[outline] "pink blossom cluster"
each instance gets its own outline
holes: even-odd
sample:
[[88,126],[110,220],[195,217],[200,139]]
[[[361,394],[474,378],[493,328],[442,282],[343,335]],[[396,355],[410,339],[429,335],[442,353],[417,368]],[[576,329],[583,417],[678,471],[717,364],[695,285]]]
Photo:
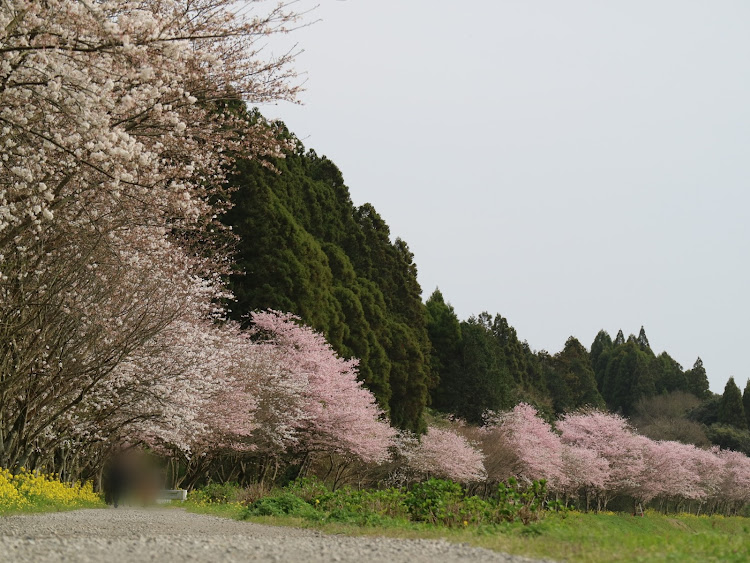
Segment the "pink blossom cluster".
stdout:
[[378,463],[387,460],[396,435],[373,397],[357,379],[356,362],[339,358],[321,335],[304,325],[293,315],[275,312],[253,314],[254,328],[243,332],[237,325],[182,318],[173,321],[156,336],[129,355],[74,408],[66,413],[70,433],[84,449],[99,441],[117,438],[132,443],[141,441],[166,454],[180,454],[186,458],[227,453],[241,454],[254,451],[271,457],[288,453],[331,453],[368,463]]
[[514,476],[523,480],[547,479],[551,490],[567,495],[588,494],[606,502],[617,494],[628,495],[643,503],[656,499],[666,501],[693,501],[737,506],[750,501],[750,458],[740,453],[715,448],[707,450],[673,441],[655,441],[637,434],[621,416],[597,411],[566,415],[556,423],[556,429],[539,417],[537,411],[528,404],[520,404],[511,411],[493,417],[482,430],[489,478],[499,480]]
[[297,316],[274,311],[253,313],[253,335],[261,340],[255,345],[262,350],[269,348],[278,352],[276,358],[278,368],[284,376],[298,382],[302,390],[300,407],[303,415],[295,426],[296,436],[296,448],[306,452],[325,451],[347,456],[354,456],[366,462],[381,462],[387,459],[395,434],[371,392],[357,379],[357,360],[347,360],[338,356],[322,335],[303,325]]
[[464,436],[460,433],[446,428],[428,427],[427,432],[419,438],[409,433],[403,433],[399,436],[398,445],[398,451],[405,465],[404,469],[421,477],[437,477],[465,483],[485,481],[486,473],[484,466],[484,456],[479,448],[475,446]]

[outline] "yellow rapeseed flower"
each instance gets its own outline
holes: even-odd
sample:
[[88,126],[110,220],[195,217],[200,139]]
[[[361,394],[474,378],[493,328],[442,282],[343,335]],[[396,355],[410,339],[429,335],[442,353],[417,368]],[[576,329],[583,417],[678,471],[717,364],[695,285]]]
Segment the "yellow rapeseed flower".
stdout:
[[93,492],[92,482],[71,484],[63,483],[51,474],[47,475],[35,472],[31,472],[22,467],[17,475],[12,475],[9,470],[0,468],[0,512],[17,509],[35,503],[49,503],[60,506],[69,507],[83,506],[88,504],[101,502],[99,495]]

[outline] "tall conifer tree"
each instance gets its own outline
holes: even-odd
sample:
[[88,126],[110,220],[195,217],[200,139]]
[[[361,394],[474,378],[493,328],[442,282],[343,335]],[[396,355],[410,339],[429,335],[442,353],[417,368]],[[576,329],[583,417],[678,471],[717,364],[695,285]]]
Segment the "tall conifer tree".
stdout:
[[637,342],[643,351],[650,350],[650,345],[643,326],[641,326],[639,334],[637,338]]
[[736,384],[733,377],[730,377],[727,383],[719,405],[718,418],[719,423],[735,427],[743,430],[747,430],[748,426],[743,405],[743,399],[739,388]]
[[[389,227],[371,204],[354,207],[340,171],[330,160],[308,150],[280,123],[265,125],[273,127],[280,141],[292,146],[283,159],[270,159],[271,170],[256,159],[238,158],[237,173],[230,178],[232,208],[223,219],[238,237],[235,256],[238,274],[230,277],[230,286],[238,301],[230,305],[232,318],[242,321],[253,310],[272,308],[294,313],[323,334],[340,355],[359,358],[359,377],[390,416],[393,425],[417,431],[424,430],[423,411],[429,399],[429,389],[432,384],[430,369],[430,345],[426,327],[427,319],[412,253],[405,242],[397,238],[392,241]],[[248,112],[248,127],[264,122],[257,112]]]
[[704,399],[710,397],[709,384],[706,371],[703,364],[702,359],[698,357],[692,369],[684,373],[687,381],[687,390],[691,393],[700,398]]
[[566,342],[563,350],[554,357],[553,367],[556,379],[557,396],[553,396],[555,411],[560,413],[586,406],[600,408],[604,408],[604,402],[597,388],[594,371],[591,366],[591,361],[587,350],[576,338],[571,336]]
[[442,294],[437,288],[426,302],[427,318],[427,329],[431,344],[431,368],[434,376],[437,380],[437,387],[433,395],[433,403],[436,408],[443,410],[451,401],[449,396],[457,384],[456,379],[459,375],[461,343],[462,339],[460,323],[453,307],[445,302]]
[[624,344],[625,344],[625,338],[622,330],[620,329],[618,332],[614,341],[614,346],[620,346]]
[[614,345],[610,336],[605,330],[600,330],[591,346],[590,358],[592,367],[594,371],[597,387],[601,394],[602,391],[603,380],[608,362]]

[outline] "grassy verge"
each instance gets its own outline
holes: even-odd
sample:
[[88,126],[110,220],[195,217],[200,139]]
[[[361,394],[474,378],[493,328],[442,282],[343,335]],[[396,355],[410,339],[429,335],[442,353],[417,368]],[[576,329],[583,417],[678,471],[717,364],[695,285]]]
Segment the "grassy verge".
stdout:
[[460,528],[451,528],[398,520],[384,520],[376,525],[361,525],[291,516],[249,516],[241,504],[212,504],[187,502],[184,506],[190,511],[266,524],[316,529],[328,533],[362,536],[381,536],[410,539],[418,538],[443,539],[490,549],[533,557],[582,562],[617,561],[726,561],[745,562],[750,560],[750,519],[739,517],[698,517],[689,515],[667,516],[648,512],[644,518],[621,514],[588,514],[573,512],[566,515],[550,514],[543,520],[526,526],[517,523]]
[[33,514],[49,512],[60,512],[76,510],[86,508],[106,508],[107,506],[103,501],[81,502],[73,504],[42,500],[29,503],[19,508],[4,509],[0,508],[0,518],[7,516],[29,514]]

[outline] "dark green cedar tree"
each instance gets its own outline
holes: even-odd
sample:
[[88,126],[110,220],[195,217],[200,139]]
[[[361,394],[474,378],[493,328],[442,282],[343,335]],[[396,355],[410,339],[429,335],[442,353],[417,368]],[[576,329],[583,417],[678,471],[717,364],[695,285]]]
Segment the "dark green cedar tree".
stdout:
[[730,377],[727,383],[719,405],[718,416],[718,423],[734,427],[741,430],[747,430],[748,426],[743,405],[742,395],[739,388],[736,384],[733,377]]
[[388,226],[370,204],[355,207],[338,168],[328,159],[308,150],[280,123],[266,123],[256,111],[247,112],[248,126],[264,124],[275,129],[279,139],[292,147],[283,159],[270,159],[266,162],[238,157],[236,174],[229,178],[232,207],[222,219],[238,236],[235,253],[237,273],[229,277],[229,286],[237,300],[229,305],[232,317],[244,323],[252,310],[272,308],[292,312],[324,335],[341,356],[359,358],[359,377],[389,414],[393,425],[416,431],[424,430],[423,412],[429,400],[429,388],[433,385],[430,369],[430,344],[427,332],[427,314],[422,300],[413,257],[405,242],[397,238],[392,243]]
[[700,398],[705,399],[711,396],[707,374],[703,363],[700,357],[698,357],[692,369],[685,372],[685,376],[687,381],[687,391]]
[[584,407],[604,408],[605,404],[603,399],[597,388],[594,370],[591,366],[591,361],[588,351],[576,338],[571,336],[566,342],[563,350],[554,356],[553,363],[553,371],[555,382],[555,389],[550,389],[552,396],[555,412],[559,414]]

